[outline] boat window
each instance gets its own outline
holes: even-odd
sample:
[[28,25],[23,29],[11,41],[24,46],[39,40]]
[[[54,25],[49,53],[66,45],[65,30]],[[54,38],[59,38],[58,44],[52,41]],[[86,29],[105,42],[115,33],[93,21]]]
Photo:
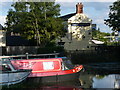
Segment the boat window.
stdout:
[[55,55],[50,55],[50,58],[55,58]]
[[54,55],[45,55],[41,56],[29,56],[29,59],[37,59],[40,58],[38,59],[43,58],[54,58],[56,56]]
[[10,59],[15,60],[26,59],[26,57],[13,57]]
[[4,64],[0,66],[0,70],[5,71],[11,71],[11,68],[6,64]]
[[73,69],[74,65],[72,63],[69,59],[65,58],[64,60],[63,58],[63,63],[67,68],[72,69]]
[[67,68],[64,64],[63,62],[62,65],[62,70],[69,70],[69,68]]

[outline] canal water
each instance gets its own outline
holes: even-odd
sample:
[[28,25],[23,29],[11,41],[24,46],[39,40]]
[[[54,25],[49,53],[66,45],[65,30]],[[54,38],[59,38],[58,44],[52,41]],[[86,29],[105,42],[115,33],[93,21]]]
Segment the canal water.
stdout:
[[91,89],[100,90],[98,89],[102,90],[105,89],[105,90],[107,89],[112,90],[116,89],[120,89],[120,63],[116,63],[118,62],[114,63],[96,63],[88,64],[84,64],[84,70],[79,73],[79,75],[78,80],[72,81],[61,82],[47,83],[41,83],[40,81],[36,83],[27,80],[19,84],[5,87],[3,87],[3,89],[10,88],[14,89],[19,88],[28,88],[30,90],[84,90],[88,89],[87,90]]
[[81,85],[83,88],[87,88],[102,89],[110,89],[108,90],[112,89],[110,90],[116,89],[120,89],[120,63],[115,62],[113,63],[97,63],[84,65],[85,69],[85,71],[81,73],[80,74],[79,81],[80,79]]

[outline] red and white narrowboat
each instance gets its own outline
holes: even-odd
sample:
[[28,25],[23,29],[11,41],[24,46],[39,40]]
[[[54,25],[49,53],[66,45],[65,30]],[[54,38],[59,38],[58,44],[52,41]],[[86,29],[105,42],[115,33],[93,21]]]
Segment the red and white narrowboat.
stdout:
[[71,80],[80,78],[77,76],[80,74],[78,74],[83,68],[83,66],[81,65],[74,66],[66,57],[59,57],[49,58],[45,58],[29,59],[27,56],[27,59],[11,59],[12,64],[13,64],[16,69],[32,69],[32,73],[28,76],[33,78],[42,77],[39,79],[45,82],[58,81]]

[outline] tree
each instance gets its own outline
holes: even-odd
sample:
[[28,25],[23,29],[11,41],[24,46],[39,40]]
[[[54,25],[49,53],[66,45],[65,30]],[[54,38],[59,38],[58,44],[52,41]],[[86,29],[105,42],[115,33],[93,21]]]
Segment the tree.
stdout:
[[113,3],[114,4],[110,6],[109,19],[105,19],[105,24],[112,28],[113,31],[120,31],[120,0],[117,0],[117,1]]
[[56,2],[16,2],[11,6],[15,9],[10,9],[7,16],[7,21],[6,26],[8,32],[18,33],[23,37],[27,38],[29,40],[33,40],[37,42],[37,45],[45,45],[49,42],[53,41],[57,38],[60,37],[65,34],[65,30],[63,30],[63,26],[62,21],[58,16],[60,15],[60,5],[56,4],[54,3]]
[[106,36],[110,36],[110,33],[102,32],[101,33],[100,28],[96,29],[93,29],[92,32],[92,38],[97,40],[102,41],[106,43],[109,41],[107,38],[103,38]]

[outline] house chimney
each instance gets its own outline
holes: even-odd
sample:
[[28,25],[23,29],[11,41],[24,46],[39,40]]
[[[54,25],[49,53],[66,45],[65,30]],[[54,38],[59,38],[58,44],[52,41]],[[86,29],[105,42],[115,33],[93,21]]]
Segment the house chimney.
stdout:
[[77,14],[80,13],[78,14],[83,13],[83,4],[82,3],[78,3],[76,6],[76,12]]

